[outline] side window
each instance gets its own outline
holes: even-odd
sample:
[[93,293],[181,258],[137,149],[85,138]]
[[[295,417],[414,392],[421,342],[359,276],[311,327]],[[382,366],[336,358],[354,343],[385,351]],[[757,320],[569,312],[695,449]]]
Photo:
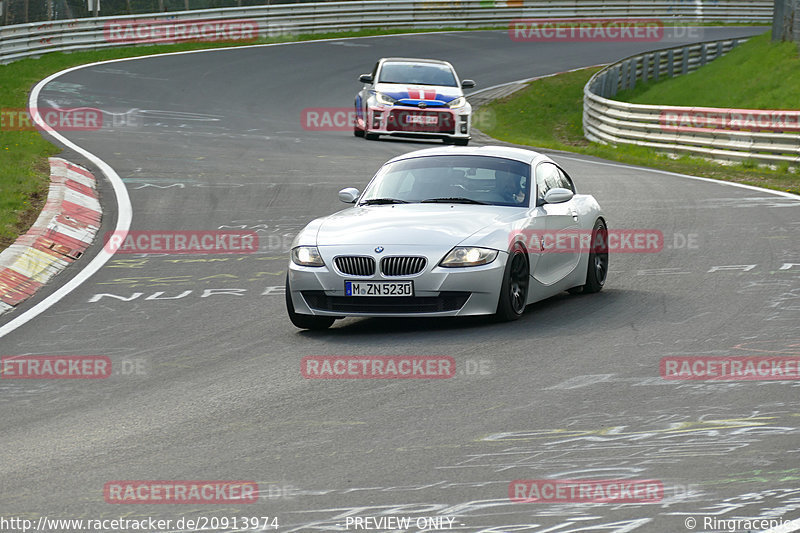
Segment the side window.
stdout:
[[543,200],[547,191],[552,188],[560,187],[561,176],[558,167],[551,163],[543,162],[536,166],[535,176],[537,188],[537,200]]
[[373,83],[376,83],[377,81],[377,73],[379,65],[379,62],[376,62],[374,66],[371,74],[373,79]]
[[576,192],[573,184],[571,180],[567,174],[560,168],[558,168],[559,176],[559,187],[564,188],[570,190],[574,193]]

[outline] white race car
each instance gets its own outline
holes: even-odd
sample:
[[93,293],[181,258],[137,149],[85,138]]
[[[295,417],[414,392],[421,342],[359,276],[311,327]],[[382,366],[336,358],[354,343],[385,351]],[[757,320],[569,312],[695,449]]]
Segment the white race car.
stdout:
[[355,206],[311,222],[294,238],[286,282],[286,303],[290,320],[299,328],[323,329],[344,316],[459,316],[493,314],[506,321],[521,317],[527,305],[564,291],[593,293],[602,290],[608,269],[607,226],[600,207],[591,195],[577,194],[571,178],[549,157],[526,149],[487,146],[476,148],[441,147],[416,151],[392,159],[381,167],[362,193],[350,187],[339,192],[339,199]]
[[427,59],[383,58],[378,61],[370,74],[362,74],[359,79],[364,85],[355,98],[355,114],[354,135],[372,140],[377,139],[380,135],[437,138],[459,145],[467,145],[470,138],[472,108],[464,96],[462,89],[475,87],[473,80],[460,81],[452,65],[445,61]]

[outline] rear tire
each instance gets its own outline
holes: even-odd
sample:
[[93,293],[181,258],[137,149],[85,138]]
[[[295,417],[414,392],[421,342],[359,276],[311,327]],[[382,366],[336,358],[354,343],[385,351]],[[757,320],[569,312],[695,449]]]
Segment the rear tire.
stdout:
[[469,139],[455,139],[452,143],[458,146],[467,146],[469,142]]
[[301,329],[316,330],[323,330],[328,328],[334,323],[335,318],[331,317],[300,314],[296,313],[293,304],[290,291],[289,283],[287,274],[285,289],[285,297],[287,312],[293,325]]
[[499,321],[511,321],[519,319],[523,314],[526,308],[527,296],[530,281],[529,276],[529,268],[526,251],[520,244],[516,244],[509,254],[505,269],[495,316]]

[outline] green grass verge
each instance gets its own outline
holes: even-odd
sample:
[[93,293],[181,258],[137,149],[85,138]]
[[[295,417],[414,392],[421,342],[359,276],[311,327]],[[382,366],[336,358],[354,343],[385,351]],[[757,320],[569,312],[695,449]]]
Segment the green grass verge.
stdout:
[[[0,252],[9,245],[34,222],[46,200],[49,182],[49,168],[46,158],[62,151],[47,141],[36,131],[9,131],[8,118],[0,124]],[[237,43],[194,43],[125,47],[68,53],[48,53],[37,59],[25,59],[5,65],[0,65],[0,109],[27,109],[28,94],[34,85],[49,75],[69,67],[99,61],[161,53],[237,46]],[[390,30],[366,30],[351,32],[335,32],[320,34],[291,35],[245,42],[239,45],[261,44],[312,40],[316,39],[417,33],[425,30],[411,29],[394,29]],[[444,28],[426,31],[455,31],[459,28]]]
[[790,173],[786,164],[774,170],[747,164],[725,165],[699,158],[684,156],[675,159],[649,148],[631,145],[612,146],[589,142],[583,137],[582,124],[583,102],[583,87],[589,79],[600,68],[590,68],[541,79],[530,83],[528,87],[508,97],[488,104],[488,111],[493,114],[492,127],[483,129],[485,133],[498,139],[516,144],[574,152],[626,163],[676,172],[765,187],[800,194],[800,176]]
[[769,31],[749,40],[727,54],[692,73],[663,81],[640,84],[634,89],[619,92],[613,99],[634,103],[685,106],[726,107],[752,109],[800,109],[800,56],[796,42],[771,42]]

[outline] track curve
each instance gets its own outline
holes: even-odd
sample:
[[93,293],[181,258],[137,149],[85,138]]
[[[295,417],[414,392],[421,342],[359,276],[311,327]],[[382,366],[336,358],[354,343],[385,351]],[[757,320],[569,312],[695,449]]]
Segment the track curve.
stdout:
[[[91,106],[117,113],[138,109],[139,125],[66,136],[113,167],[128,186],[135,230],[253,229],[271,246],[265,253],[242,257],[117,256],[54,307],[0,340],[2,355],[65,354],[107,355],[123,369],[128,362],[141,371],[97,381],[0,381],[3,406],[0,498],[7,516],[71,518],[217,516],[278,516],[282,531],[335,531],[344,529],[345,515],[453,517],[452,531],[684,531],[684,516],[772,516],[788,519],[800,515],[800,411],[797,382],[669,382],[659,379],[658,360],[667,355],[799,355],[800,200],[565,154],[554,155],[575,178],[580,190],[595,195],[615,228],[659,228],[670,248],[659,254],[615,255],[607,288],[593,297],[562,296],[531,306],[520,322],[347,319],[326,333],[299,333],[286,320],[281,293],[288,238],[309,220],[342,208],[335,195],[342,186],[362,187],[383,160],[426,144],[406,141],[366,142],[347,132],[311,132],[299,126],[303,108],[350,106],[358,77],[383,55],[436,56],[453,62],[460,75],[487,86],[617,59],[662,43],[512,43],[505,32],[467,32],[340,40],[173,55],[96,65],[65,74],[43,88],[39,105]],[[272,490],[251,506],[110,505],[102,499],[105,482],[128,479],[253,479]],[[399,355],[452,355],[464,372],[447,381],[305,381],[298,370],[305,355]],[[658,479],[666,486],[663,502],[617,505],[510,503],[507,484],[514,479]],[[753,28],[703,28],[703,40],[757,33]]]

